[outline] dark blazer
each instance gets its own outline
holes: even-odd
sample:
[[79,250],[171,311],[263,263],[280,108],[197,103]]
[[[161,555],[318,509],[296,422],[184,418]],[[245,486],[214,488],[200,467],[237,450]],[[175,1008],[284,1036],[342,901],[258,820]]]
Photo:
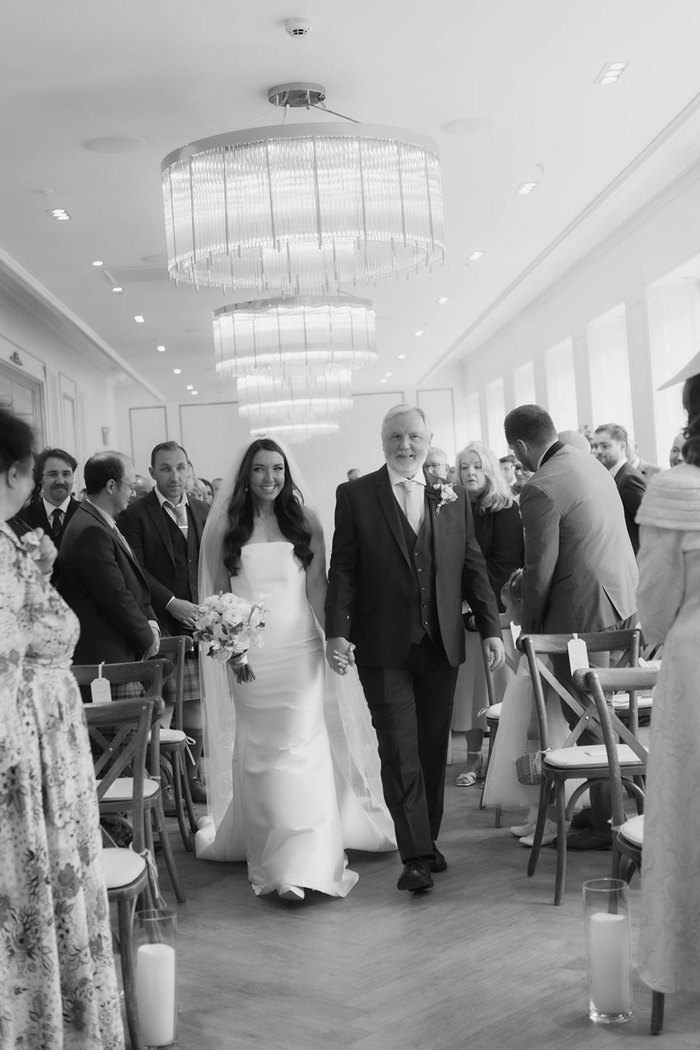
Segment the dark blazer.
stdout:
[[524,557],[524,541],[522,524],[518,504],[514,501],[511,506],[497,511],[490,511],[482,515],[478,513],[478,507],[474,517],[474,529],[477,542],[484,556],[490,581],[500,611],[506,611],[499,594],[512,573],[523,567]]
[[567,445],[562,445],[525,484],[521,493],[520,508],[525,538],[525,562],[522,580],[522,633],[552,633],[593,632],[616,626],[636,611],[637,566],[625,527],[623,510],[612,478],[608,470],[591,455]]
[[[166,610],[167,603],[176,595],[174,590],[176,579],[175,557],[170,534],[165,519],[165,515],[154,489],[141,499],[131,504],[119,517],[119,527],[131,546],[149,584],[152,602],[164,634],[177,635],[182,633],[182,626]],[[199,500],[189,498],[189,520],[193,528],[198,552],[209,505]]]
[[64,530],[59,557],[63,596],[80,620],[81,634],[73,656],[76,663],[123,662],[140,659],[153,642],[152,630],[148,621],[157,619],[151,607],[148,585],[138,564],[96,508],[84,501],[79,507]]
[[[326,636],[347,638],[356,645],[356,658],[359,665],[382,667],[399,667],[407,660],[410,649],[413,591],[413,570],[403,531],[399,509],[385,465],[379,470],[338,487],[326,611]],[[445,503],[437,514],[438,492],[426,486],[426,513],[433,515],[433,557],[438,624],[449,664],[457,667],[466,657],[461,607],[463,599],[469,601],[482,637],[501,637],[498,611],[481,552],[476,542],[470,504],[463,487],[455,485],[456,502]]]
[[624,507],[625,522],[633,549],[636,555],[639,549],[639,528],[635,519],[643,496],[648,485],[641,473],[626,461],[615,475],[614,480]]
[[[40,528],[53,539],[55,545],[59,551],[68,523],[82,504],[71,496],[67,507],[62,529],[57,538],[53,536],[51,525],[45,511],[43,500],[41,497],[35,502],[20,511],[18,517],[31,529]],[[58,558],[54,564],[50,582],[59,592],[63,593],[60,577]]]

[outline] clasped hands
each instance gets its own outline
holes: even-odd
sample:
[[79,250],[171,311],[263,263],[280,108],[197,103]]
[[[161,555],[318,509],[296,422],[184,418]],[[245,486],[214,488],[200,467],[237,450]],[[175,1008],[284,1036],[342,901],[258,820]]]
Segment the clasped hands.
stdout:
[[356,662],[354,655],[355,645],[344,638],[338,637],[327,639],[326,646],[326,658],[329,665],[335,673],[342,676],[346,674],[349,667],[354,667]]

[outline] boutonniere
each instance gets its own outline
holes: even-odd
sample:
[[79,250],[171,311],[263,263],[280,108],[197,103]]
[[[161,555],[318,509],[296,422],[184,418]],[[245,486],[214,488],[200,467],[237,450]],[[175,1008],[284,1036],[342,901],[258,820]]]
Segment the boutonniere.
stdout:
[[454,490],[452,484],[439,482],[432,485],[432,490],[439,496],[439,500],[436,505],[435,512],[437,516],[443,506],[456,501],[458,497]]

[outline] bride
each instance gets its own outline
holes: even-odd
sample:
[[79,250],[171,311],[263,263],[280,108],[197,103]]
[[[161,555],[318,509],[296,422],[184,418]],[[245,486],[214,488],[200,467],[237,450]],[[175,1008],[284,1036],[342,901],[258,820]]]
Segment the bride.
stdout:
[[262,603],[266,610],[263,647],[249,653],[256,680],[237,684],[228,666],[201,655],[207,725],[209,816],[196,837],[196,853],[202,860],[247,861],[249,879],[257,895],[276,892],[286,900],[303,900],[306,889],[344,898],[359,878],[347,865],[344,848],[378,851],[395,849],[392,825],[382,799],[376,742],[359,682],[353,669],[341,678],[325,670],[321,629],[327,583],[324,538],[317,515],[303,504],[296,464],[290,469],[291,455],[277,443],[265,437],[252,440],[225,479],[206,522],[200,554],[200,597],[226,590]]

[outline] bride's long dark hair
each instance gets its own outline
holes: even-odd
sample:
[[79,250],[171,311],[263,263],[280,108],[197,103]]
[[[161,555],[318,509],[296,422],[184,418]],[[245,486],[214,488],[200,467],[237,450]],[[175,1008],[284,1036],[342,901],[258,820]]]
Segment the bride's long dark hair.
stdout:
[[697,375],[686,381],[683,390],[683,406],[688,415],[688,421],[684,431],[686,441],[682,450],[683,459],[691,465],[700,466],[700,375]]
[[274,502],[274,511],[281,533],[294,545],[294,553],[306,570],[314,555],[310,548],[311,531],[307,525],[303,509],[303,496],[294,483],[285,453],[276,442],[268,438],[260,438],[253,441],[245,453],[236,477],[227,512],[228,528],[224,538],[224,565],[231,575],[235,576],[239,573],[241,550],[253,532],[253,504],[249,490],[249,481],[254,457],[260,451],[270,451],[279,454],[283,458],[285,475],[283,486]]

